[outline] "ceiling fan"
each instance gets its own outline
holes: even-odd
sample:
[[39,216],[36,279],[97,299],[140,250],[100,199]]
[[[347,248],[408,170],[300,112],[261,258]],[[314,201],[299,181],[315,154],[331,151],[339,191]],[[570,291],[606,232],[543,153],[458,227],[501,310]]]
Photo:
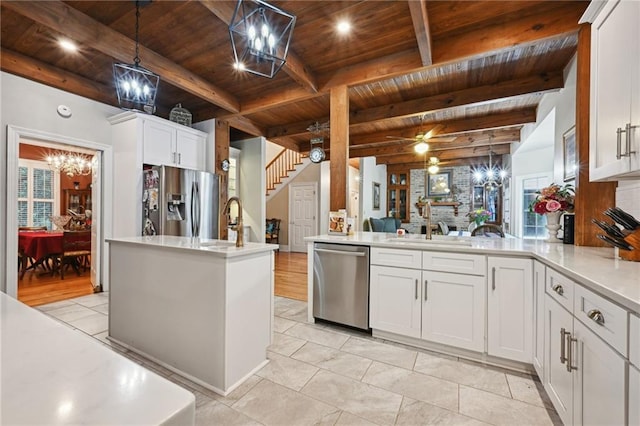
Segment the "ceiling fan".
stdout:
[[425,117],[420,117],[420,126],[421,130],[412,138],[401,137],[393,136],[388,136],[386,137],[395,141],[408,141],[413,142],[415,151],[420,154],[427,152],[429,148],[428,142],[451,142],[455,140],[455,137],[445,137],[431,136],[432,131],[426,132],[422,129],[423,119]]

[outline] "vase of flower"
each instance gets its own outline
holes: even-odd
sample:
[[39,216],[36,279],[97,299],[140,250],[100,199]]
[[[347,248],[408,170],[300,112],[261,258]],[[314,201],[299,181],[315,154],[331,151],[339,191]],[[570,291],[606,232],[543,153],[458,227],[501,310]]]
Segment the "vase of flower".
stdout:
[[548,239],[545,241],[552,243],[560,243],[564,241],[556,236],[561,227],[560,222],[560,218],[563,213],[562,211],[553,211],[555,212],[550,212],[543,214],[546,218],[547,222],[546,227],[548,231],[549,235]]
[[467,215],[470,219],[470,223],[468,229],[469,232],[472,232],[476,228],[484,224],[491,217],[491,213],[487,210],[481,209],[470,211]]
[[552,243],[561,243],[562,239],[557,238],[557,234],[561,227],[560,222],[560,218],[563,213],[567,211],[573,211],[574,205],[574,199],[575,193],[573,187],[569,185],[560,186],[556,184],[551,185],[538,191],[535,199],[529,207],[529,211],[542,215],[546,218],[547,223],[546,226],[549,235],[546,241]]

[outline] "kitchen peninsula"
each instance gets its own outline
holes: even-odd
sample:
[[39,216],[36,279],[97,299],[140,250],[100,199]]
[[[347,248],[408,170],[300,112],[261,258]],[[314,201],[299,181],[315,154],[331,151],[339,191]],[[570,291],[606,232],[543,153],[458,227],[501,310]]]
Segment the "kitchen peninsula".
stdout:
[[109,310],[109,338],[122,345],[153,360],[177,373],[222,395],[226,395],[268,362],[265,349],[271,342],[273,311],[273,252],[278,246],[273,244],[245,243],[244,247],[236,247],[233,242],[218,240],[170,236],[150,236],[110,239],[110,265],[111,283]]
[[[394,234],[376,233],[358,233],[352,236],[323,235],[305,238],[308,244],[308,276],[309,320],[314,322],[314,275],[323,275],[322,247],[316,252],[315,243],[369,247],[369,323],[373,336],[499,366],[530,372],[535,370],[564,424],[639,424],[640,417],[640,345],[640,263],[616,259],[613,249],[575,246],[509,238],[459,237],[435,236],[431,241],[420,235],[399,237]],[[342,286],[349,286],[349,279],[345,278]]]

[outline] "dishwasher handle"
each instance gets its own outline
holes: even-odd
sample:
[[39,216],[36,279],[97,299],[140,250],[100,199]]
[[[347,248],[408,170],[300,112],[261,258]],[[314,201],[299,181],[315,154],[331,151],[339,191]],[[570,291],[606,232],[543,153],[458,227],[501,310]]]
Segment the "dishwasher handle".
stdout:
[[362,257],[366,256],[366,252],[355,252],[338,250],[324,249],[317,249],[317,248],[313,250],[316,252],[323,253],[327,253],[343,255],[347,256]]

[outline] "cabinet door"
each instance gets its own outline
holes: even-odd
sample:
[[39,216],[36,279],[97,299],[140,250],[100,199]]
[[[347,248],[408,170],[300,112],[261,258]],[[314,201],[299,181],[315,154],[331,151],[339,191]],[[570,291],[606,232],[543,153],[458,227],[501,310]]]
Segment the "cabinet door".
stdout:
[[630,157],[617,158],[618,153],[626,153],[625,134],[618,136],[617,129],[625,129],[625,125],[631,121],[632,81],[638,78],[634,73],[634,63],[637,62],[638,52],[637,33],[639,3],[632,1],[610,1],[605,5],[592,25],[591,56],[591,65],[590,176],[590,180],[605,180],[630,171]]
[[179,167],[200,170],[204,170],[205,166],[204,162],[205,158],[205,138],[200,135],[194,134],[184,131],[178,130],[177,135],[177,157],[176,162]]
[[543,383],[545,389],[564,425],[573,425],[573,373],[567,370],[565,358],[567,354],[567,333],[573,333],[573,316],[550,296],[545,295],[545,305],[544,362],[545,370]]
[[421,271],[417,270],[387,267],[373,265],[370,269],[370,326],[374,329],[391,332],[407,336],[419,338],[421,333]]
[[629,369],[629,402],[628,425],[640,425],[640,403],[637,402],[640,401],[640,370],[630,364]]
[[145,164],[160,165],[175,165],[176,130],[173,126],[156,122],[149,120],[144,120],[143,127],[143,160]]
[[485,277],[428,271],[423,271],[422,294],[423,301],[422,316],[422,338],[430,341],[454,346],[484,353],[485,305]]
[[533,296],[532,273],[532,260],[526,259],[499,257],[489,257],[488,262],[490,275],[488,281],[488,354],[495,356],[527,363],[532,363]]
[[545,266],[538,261],[534,261],[533,294],[534,299],[533,310],[533,365],[542,383],[544,383],[544,306],[545,284]]
[[[615,425],[625,425],[626,410],[625,397],[625,360],[618,353],[578,320],[574,320],[574,337],[578,340],[574,345],[574,354],[569,361],[576,369],[574,373],[574,409],[573,418],[574,424]],[[630,404],[638,405],[637,398],[633,403],[630,399]]]

